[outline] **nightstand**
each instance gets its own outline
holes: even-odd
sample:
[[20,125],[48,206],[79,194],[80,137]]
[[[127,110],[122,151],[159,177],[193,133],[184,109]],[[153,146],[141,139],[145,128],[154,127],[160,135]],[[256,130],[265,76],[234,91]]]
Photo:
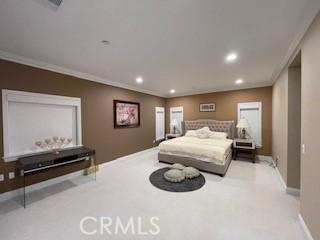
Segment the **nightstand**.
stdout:
[[166,136],[166,140],[172,139],[175,138],[183,136],[181,134],[167,133]]
[[248,154],[251,158],[253,163],[255,163],[256,150],[256,146],[254,140],[250,139],[234,139],[233,144],[233,159],[236,160],[238,153],[244,153]]

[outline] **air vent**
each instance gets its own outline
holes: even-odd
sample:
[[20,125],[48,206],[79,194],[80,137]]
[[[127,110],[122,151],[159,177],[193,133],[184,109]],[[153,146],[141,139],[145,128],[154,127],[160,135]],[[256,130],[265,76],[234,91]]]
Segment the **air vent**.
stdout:
[[62,4],[63,0],[47,0],[58,7]]

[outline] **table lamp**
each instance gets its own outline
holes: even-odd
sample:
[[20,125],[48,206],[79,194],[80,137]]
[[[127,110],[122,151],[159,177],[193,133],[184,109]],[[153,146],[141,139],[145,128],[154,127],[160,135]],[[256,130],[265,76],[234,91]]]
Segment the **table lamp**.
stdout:
[[246,129],[250,128],[250,126],[248,120],[244,118],[241,118],[238,123],[236,127],[240,130],[240,138],[242,139],[246,139]]

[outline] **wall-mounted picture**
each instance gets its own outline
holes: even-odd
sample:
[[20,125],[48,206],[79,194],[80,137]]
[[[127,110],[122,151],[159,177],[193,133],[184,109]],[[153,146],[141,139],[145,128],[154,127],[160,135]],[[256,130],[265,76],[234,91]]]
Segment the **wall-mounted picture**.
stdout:
[[215,103],[204,103],[200,104],[200,112],[215,112],[216,108]]
[[114,100],[114,127],[117,128],[122,128],[139,127],[140,125],[140,104],[135,102],[124,101],[118,100]]

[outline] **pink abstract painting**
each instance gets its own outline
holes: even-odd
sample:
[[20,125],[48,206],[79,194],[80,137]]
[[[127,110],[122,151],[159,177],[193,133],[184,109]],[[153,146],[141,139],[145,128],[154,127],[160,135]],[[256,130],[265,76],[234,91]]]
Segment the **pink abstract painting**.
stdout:
[[114,124],[116,128],[123,127],[136,127],[140,125],[140,114],[139,103],[130,102],[124,101],[114,100],[114,106],[115,122]]

